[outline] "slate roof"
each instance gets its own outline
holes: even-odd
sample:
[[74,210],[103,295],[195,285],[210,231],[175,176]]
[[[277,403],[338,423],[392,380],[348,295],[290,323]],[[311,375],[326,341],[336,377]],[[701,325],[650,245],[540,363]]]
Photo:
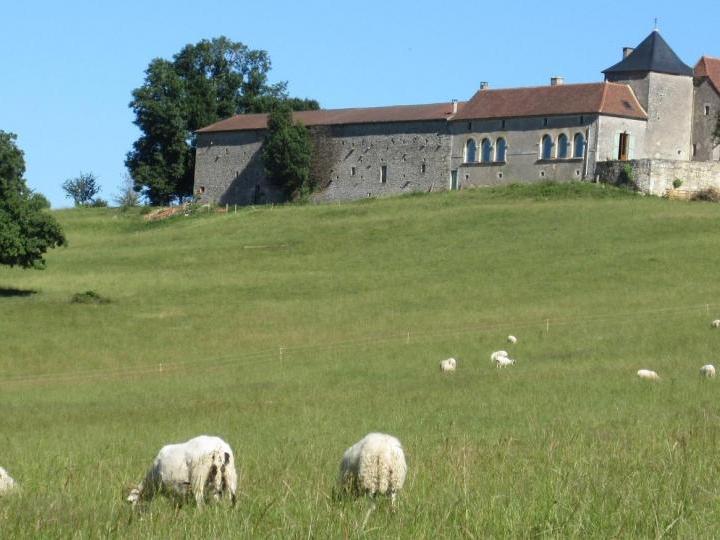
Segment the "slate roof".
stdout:
[[[331,109],[308,111],[293,112],[293,119],[309,126],[358,124],[439,120],[446,120],[453,115],[453,103],[445,103],[365,108]],[[215,123],[197,130],[198,133],[257,130],[266,129],[268,114],[242,114]],[[458,109],[462,107],[465,103],[459,102]]]
[[656,29],[640,43],[631,54],[618,63],[603,71],[603,74],[633,72],[646,72],[650,71],[669,74],[689,76],[693,76],[693,70],[682,61],[662,37]]
[[607,83],[578,84],[491,90],[479,90],[459,111],[452,120],[462,120],[587,114],[600,114],[641,119],[647,119],[647,114],[627,84]]
[[715,58],[706,56],[702,56],[694,68],[694,73],[695,77],[707,77],[716,92],[720,93],[720,58]]

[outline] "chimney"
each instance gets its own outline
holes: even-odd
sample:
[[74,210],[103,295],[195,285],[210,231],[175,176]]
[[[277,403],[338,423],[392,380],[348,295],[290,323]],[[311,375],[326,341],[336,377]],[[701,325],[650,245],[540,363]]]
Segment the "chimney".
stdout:
[[489,88],[489,83],[486,81],[481,81],[480,86],[480,90],[485,90]]
[[458,105],[458,100],[456,99],[452,99],[452,114],[456,114],[457,113]]
[[557,86],[564,85],[564,79],[563,77],[555,76],[556,77],[551,77],[550,81],[550,85],[553,86]]
[[623,50],[623,59],[628,57],[629,56],[634,52],[634,48],[632,47],[623,47],[622,52]]

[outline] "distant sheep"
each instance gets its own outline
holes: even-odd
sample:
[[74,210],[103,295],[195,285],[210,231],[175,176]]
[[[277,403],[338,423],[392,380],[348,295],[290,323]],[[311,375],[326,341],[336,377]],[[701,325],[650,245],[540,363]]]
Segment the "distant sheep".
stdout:
[[441,372],[454,372],[456,369],[456,360],[453,358],[449,358],[440,362],[440,366]]
[[700,375],[707,378],[715,378],[716,374],[716,370],[714,366],[712,364],[708,364],[703,366],[700,368]]
[[711,326],[713,328],[720,328],[720,319],[718,319],[712,321]]
[[507,338],[508,343],[512,344],[516,344],[517,342],[517,338],[513,335],[509,335]]
[[346,450],[341,461],[339,479],[341,491],[355,495],[363,494],[378,495],[390,495],[392,509],[396,508],[396,495],[402,488],[406,479],[407,467],[404,453],[400,440],[390,435],[379,433],[371,433]]
[[202,506],[206,496],[212,495],[213,499],[218,500],[228,493],[234,506],[236,501],[237,477],[232,449],[227,443],[218,437],[202,435],[183,443],[167,445],[161,448],[143,482],[132,490],[127,500],[134,505],[143,500],[149,500],[159,491],[182,498],[192,495],[198,506]]
[[497,368],[506,367],[510,365],[514,365],[515,364],[515,360],[506,356],[504,357],[503,358],[502,356],[497,358],[495,363]]
[[492,363],[497,363],[498,359],[503,357],[507,358],[508,356],[508,352],[504,350],[500,350],[492,353],[490,358]]
[[10,476],[4,468],[0,467],[0,495],[9,492],[14,489],[17,485],[13,478]]
[[644,369],[640,369],[642,370],[638,370],[637,375],[640,379],[654,381],[659,381],[660,379],[659,375],[655,371]]

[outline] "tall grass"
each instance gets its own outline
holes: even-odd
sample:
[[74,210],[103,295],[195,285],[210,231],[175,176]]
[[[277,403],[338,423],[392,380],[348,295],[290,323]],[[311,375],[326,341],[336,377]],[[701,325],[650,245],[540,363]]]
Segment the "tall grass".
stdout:
[[[698,367],[713,360],[720,335],[708,326],[720,310],[718,206],[640,197],[597,185],[548,185],[427,195],[340,205],[244,209],[235,214],[175,218],[165,223],[144,223],[138,214],[96,208],[58,212],[71,244],[52,253],[44,273],[0,268],[0,461],[23,486],[18,494],[0,499],[0,534],[4,537],[243,538],[659,537],[712,538],[720,535],[718,468],[720,413],[717,384],[698,378]],[[238,507],[176,508],[160,498],[140,512],[132,512],[122,497],[141,477],[160,446],[202,433],[218,434],[233,444],[241,474],[241,495]],[[368,500],[334,501],[331,495],[342,451],[372,429],[396,434],[406,446],[410,470],[397,514]],[[502,371],[490,365],[489,354],[508,347],[518,364]],[[72,295],[94,290],[110,303],[73,304]],[[638,368],[656,369],[664,380],[646,385],[633,376]],[[437,362],[451,355],[460,360],[457,373],[441,377]],[[515,347],[504,343],[508,332],[520,337]]]

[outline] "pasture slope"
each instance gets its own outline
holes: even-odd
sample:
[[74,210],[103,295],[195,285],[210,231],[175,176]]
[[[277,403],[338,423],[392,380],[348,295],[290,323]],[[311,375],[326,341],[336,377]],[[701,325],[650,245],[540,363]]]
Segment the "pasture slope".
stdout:
[[[463,191],[334,205],[246,209],[230,214],[174,218],[164,223],[144,223],[139,214],[108,209],[58,210],[70,247],[51,252],[45,272],[0,268],[0,463],[23,485],[20,493],[0,499],[0,533],[3,538],[293,538],[720,537],[720,382],[699,379],[699,366],[719,362],[720,331],[710,329],[710,320],[720,317],[720,205],[667,201],[586,184]],[[122,501],[162,445],[203,433],[220,435],[233,445],[241,478],[238,507],[175,508],[161,498],[135,513]],[[333,500],[332,491],[343,450],[373,429],[395,434],[405,446],[410,472],[395,515],[384,502]],[[509,347],[517,365],[497,371],[488,360],[491,351]],[[71,304],[72,295],[89,289],[110,300],[107,304]],[[663,381],[648,385],[634,376],[639,367],[658,370]],[[452,355],[458,359],[457,373],[441,376],[437,362]],[[520,339],[515,346],[504,342],[510,332]]]

